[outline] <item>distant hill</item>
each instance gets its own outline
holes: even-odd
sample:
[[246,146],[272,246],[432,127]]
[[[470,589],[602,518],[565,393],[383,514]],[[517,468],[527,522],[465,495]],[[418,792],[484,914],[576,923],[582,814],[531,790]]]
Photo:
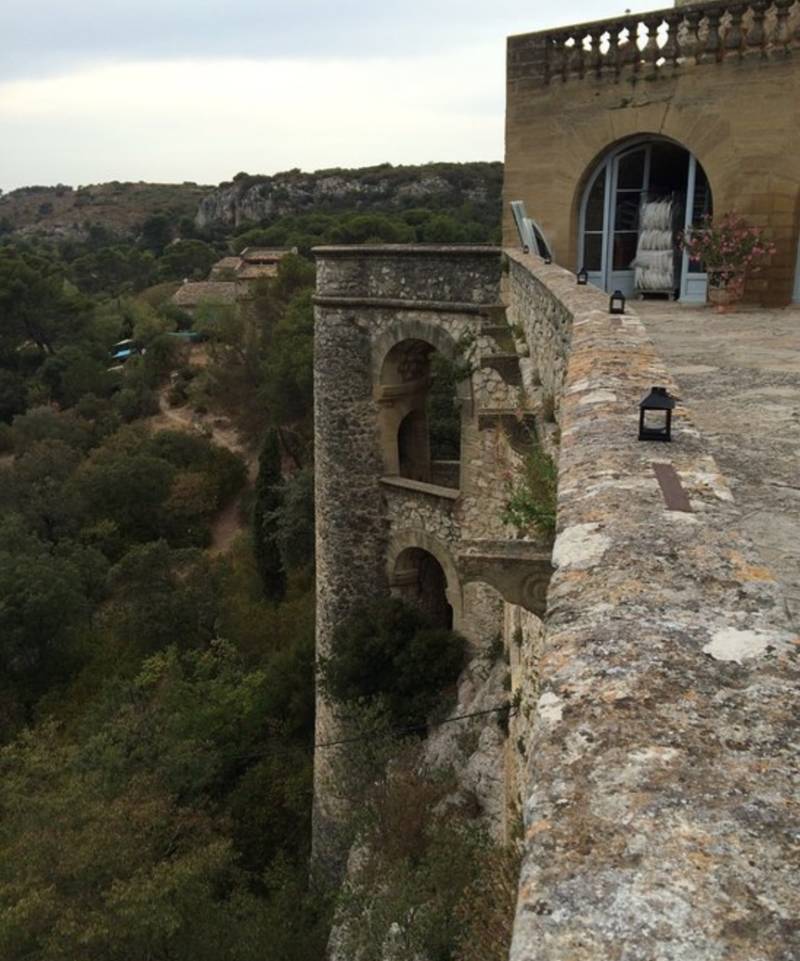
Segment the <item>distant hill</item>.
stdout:
[[[388,164],[356,169],[333,168],[310,173],[294,170],[269,176],[242,173],[215,188],[192,183],[170,184],[119,182],[73,187],[64,185],[24,187],[0,196],[0,237],[11,234],[83,241],[104,230],[110,239],[133,240],[140,234],[143,223],[155,215],[167,215],[175,233],[190,236],[193,228],[221,237],[246,227],[269,224],[281,218],[313,213],[405,211],[414,208],[441,211],[485,224],[495,224],[499,219],[503,173],[502,162],[469,162],[398,166]],[[188,223],[188,230],[179,226],[181,219]]]
[[135,183],[114,181],[109,183],[83,186],[76,188],[65,185],[24,187],[0,196],[0,236],[11,233],[80,239],[87,238],[92,227],[101,228],[118,237],[129,239],[137,234],[146,220],[156,214],[165,214],[177,223],[182,217],[194,218],[200,202],[211,188],[193,183],[173,184]]
[[394,166],[388,163],[372,167],[352,169],[335,168],[308,173],[296,170],[269,176],[240,173],[231,182],[222,184],[201,200],[195,222],[198,228],[237,228],[244,224],[257,224],[309,212],[364,211],[388,211],[421,207],[451,211],[466,204],[471,206],[477,219],[497,219],[500,210],[503,169],[501,162],[471,162],[467,163],[434,163],[412,166]]

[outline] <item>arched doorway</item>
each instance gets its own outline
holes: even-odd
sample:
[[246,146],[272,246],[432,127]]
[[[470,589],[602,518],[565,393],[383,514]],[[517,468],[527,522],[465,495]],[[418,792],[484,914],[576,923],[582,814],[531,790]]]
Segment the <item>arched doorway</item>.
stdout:
[[421,548],[411,547],[403,550],[397,557],[391,580],[394,592],[404,600],[421,610],[433,627],[449,629],[453,629],[454,619],[453,608],[448,597],[447,577],[439,561],[429,552]]
[[454,366],[428,342],[410,337],[394,345],[387,354],[381,367],[377,396],[381,409],[380,416],[381,438],[387,474],[457,489],[459,485],[460,459],[461,410]]
[[705,302],[707,279],[701,263],[691,262],[678,246],[678,235],[713,210],[710,186],[704,170],[693,154],[676,142],[662,137],[649,136],[629,140],[607,153],[591,173],[585,187],[580,208],[578,269],[585,266],[591,282],[609,292],[620,290],[628,297],[638,294],[668,294],[689,302]]

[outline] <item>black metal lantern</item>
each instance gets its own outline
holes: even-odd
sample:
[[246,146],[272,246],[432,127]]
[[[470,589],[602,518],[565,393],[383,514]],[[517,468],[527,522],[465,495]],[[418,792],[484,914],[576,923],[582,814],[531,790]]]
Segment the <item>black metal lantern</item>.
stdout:
[[577,285],[584,285],[588,284],[588,273],[585,267],[577,273]]
[[665,387],[652,387],[650,394],[640,402],[639,441],[660,441],[667,442],[671,441],[671,430],[672,412],[676,405],[676,399],[671,396]]
[[552,264],[552,257],[548,254],[546,254],[543,259],[545,265],[549,265]]
[[609,305],[609,313],[613,315],[621,315],[625,313],[626,298],[620,290],[615,290],[610,298]]

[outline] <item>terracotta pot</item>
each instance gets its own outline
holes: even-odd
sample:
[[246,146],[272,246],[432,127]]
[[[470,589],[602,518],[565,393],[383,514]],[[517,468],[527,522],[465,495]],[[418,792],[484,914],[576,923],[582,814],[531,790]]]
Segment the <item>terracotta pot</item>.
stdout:
[[711,283],[711,277],[709,277],[709,285],[707,291],[708,301],[714,305],[715,312],[720,313],[727,313],[732,312],[735,308],[735,303],[742,299],[744,283],[739,280],[730,281],[726,284],[715,286]]

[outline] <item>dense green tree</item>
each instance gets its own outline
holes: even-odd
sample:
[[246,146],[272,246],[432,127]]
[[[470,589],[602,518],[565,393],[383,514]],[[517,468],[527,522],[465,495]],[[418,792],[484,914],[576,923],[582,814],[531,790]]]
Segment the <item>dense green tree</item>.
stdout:
[[43,353],[53,353],[58,345],[72,342],[86,330],[91,316],[91,303],[64,284],[63,278],[46,259],[36,256],[19,254],[12,248],[0,248],[0,351],[16,350],[28,340]]
[[315,519],[314,476],[312,468],[305,467],[283,481],[281,487],[280,506],[276,513],[276,523],[275,539],[285,570],[303,569],[313,566],[315,545]]
[[286,578],[277,541],[278,522],[276,514],[281,505],[281,455],[277,431],[271,430],[266,433],[259,458],[259,469],[256,482],[253,512],[253,539],[255,555],[265,595],[269,599],[278,600],[285,594]]
[[56,557],[43,542],[25,530],[20,519],[9,516],[0,524],[0,660],[5,683],[16,678],[23,698],[30,698],[32,692],[41,692],[59,670],[63,670],[67,659],[65,646],[72,631],[88,617],[90,609],[80,571],[64,557]]
[[134,542],[156,539],[165,527],[165,504],[169,495],[175,471],[170,463],[143,451],[129,454],[104,447],[97,450],[81,464],[74,479],[78,494],[83,498],[92,521],[112,520],[126,539]]
[[158,276],[162,281],[175,279],[180,280],[186,278],[198,280],[205,279],[214,263],[218,258],[217,252],[209,245],[198,239],[181,239],[170,244],[164,251],[158,262]]
[[454,684],[464,663],[465,641],[461,636],[451,631],[430,628],[421,612],[398,599],[388,598],[364,603],[336,628],[330,655],[321,661],[323,683],[327,696],[352,708],[360,704],[381,701],[395,726],[424,725],[429,714],[441,701],[444,691]]
[[26,401],[25,380],[17,371],[0,368],[0,421],[10,423],[15,415],[22,413],[25,409]]
[[142,225],[141,238],[142,246],[157,256],[161,255],[164,249],[172,240],[174,233],[173,225],[168,214],[164,213],[156,213],[147,218]]

